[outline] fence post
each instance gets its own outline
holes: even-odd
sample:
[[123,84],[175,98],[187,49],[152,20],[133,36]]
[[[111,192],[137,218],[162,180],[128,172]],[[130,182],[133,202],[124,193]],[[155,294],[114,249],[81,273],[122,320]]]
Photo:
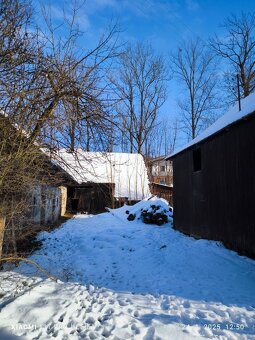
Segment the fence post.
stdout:
[[60,186],[59,188],[61,192],[60,195],[60,216],[64,216],[66,212],[67,198],[67,188],[63,186]]
[[4,238],[5,224],[5,217],[1,217],[0,215],[0,260],[2,257],[3,242]]

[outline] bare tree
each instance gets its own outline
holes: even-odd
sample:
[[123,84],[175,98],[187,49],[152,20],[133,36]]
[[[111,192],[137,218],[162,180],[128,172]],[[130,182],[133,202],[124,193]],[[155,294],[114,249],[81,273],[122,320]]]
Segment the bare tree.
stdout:
[[168,74],[162,57],[157,56],[149,45],[139,43],[134,47],[128,47],[119,60],[119,67],[114,78],[111,79],[113,85],[118,99],[117,110],[120,120],[122,145],[125,151],[143,153],[145,143],[150,133],[153,128],[160,109],[166,99],[166,82]]
[[[17,123],[21,123],[21,116],[25,117],[25,113],[22,106],[24,96],[25,84],[29,74],[37,71],[29,66],[37,51],[40,52],[37,48],[37,41],[33,41],[34,33],[28,38],[28,29],[31,19],[31,8],[26,0],[16,1],[17,0],[10,1],[2,0],[0,4],[0,105],[0,208],[0,218],[6,222],[1,224],[2,236],[0,242],[0,248],[2,248],[2,242],[6,229],[10,228],[10,234],[12,239],[13,251],[16,252],[16,233],[18,228],[13,224],[17,217],[25,213],[25,209],[22,197],[26,196],[29,190],[30,184],[32,185],[38,170],[35,165],[36,155],[35,147],[33,151],[30,145],[27,141],[22,125],[18,126]],[[27,97],[32,94],[28,90]]]
[[169,155],[174,151],[177,137],[179,130],[179,124],[177,120],[172,123],[170,123],[168,119],[164,118],[159,121],[151,131],[146,141],[145,146],[145,156],[155,158],[153,157],[165,156]]
[[[101,130],[110,122],[105,93],[106,84],[104,80],[111,60],[118,54],[117,39],[118,31],[116,25],[112,25],[91,50],[84,50],[79,46],[78,41],[82,33],[76,23],[78,12],[74,7],[70,16],[64,17],[63,25],[59,28],[54,27],[50,14],[46,9],[42,9],[47,29],[43,31],[38,29],[33,31],[29,29],[31,8],[25,0],[15,0],[10,2],[4,1],[0,23],[3,27],[0,48],[2,47],[0,64],[2,76],[0,85],[1,97],[1,109],[28,132],[30,143],[42,141],[42,137],[47,140],[45,133],[50,130],[51,134],[48,138],[52,142],[53,136],[57,137],[58,142],[64,139],[59,136],[66,131],[62,126],[68,122],[86,122],[86,126],[93,132]],[[65,29],[65,38],[58,32],[58,28]],[[75,136],[81,136],[78,129]],[[44,128],[44,135],[40,134]],[[5,14],[9,13],[8,19]],[[82,133],[84,137],[86,131]]]
[[216,54],[226,60],[230,66],[225,78],[227,82],[229,91],[236,99],[237,95],[237,91],[232,89],[236,82],[236,75],[239,75],[240,79],[240,83],[242,91],[241,96],[245,97],[255,90],[255,13],[250,13],[246,14],[242,13],[240,17],[233,15],[229,16],[225,21],[223,25],[226,31],[226,35],[222,37],[215,36],[210,43],[212,48]]
[[212,123],[214,116],[214,110],[219,107],[216,98],[216,86],[217,82],[216,67],[212,53],[209,52],[204,44],[200,39],[196,39],[196,40],[185,43],[178,49],[177,54],[171,56],[171,63],[174,74],[179,81],[184,90],[184,95],[183,99],[179,100],[179,105],[181,109],[183,128],[191,139],[195,138],[202,128],[206,127]]
[[[5,218],[7,227],[11,226],[13,240],[16,238],[15,234],[22,219],[26,214],[28,208],[26,198],[31,193],[31,189],[38,183],[58,183],[57,178],[53,179],[41,151],[41,147],[50,146],[51,148],[84,146],[84,141],[88,142],[85,128],[89,127],[91,134],[97,144],[103,143],[112,119],[107,110],[108,104],[104,93],[106,86],[104,80],[112,58],[118,55],[117,37],[118,31],[115,25],[111,26],[91,50],[82,50],[77,43],[81,33],[76,23],[78,9],[74,8],[71,16],[65,17],[64,22],[66,29],[66,38],[62,37],[53,25],[49,13],[43,11],[48,30],[44,32],[31,26],[32,8],[29,1],[23,0],[1,0],[0,5],[0,142],[0,217],[3,222]],[[67,135],[68,126],[70,130],[70,140]],[[14,253],[16,247],[13,242]]]

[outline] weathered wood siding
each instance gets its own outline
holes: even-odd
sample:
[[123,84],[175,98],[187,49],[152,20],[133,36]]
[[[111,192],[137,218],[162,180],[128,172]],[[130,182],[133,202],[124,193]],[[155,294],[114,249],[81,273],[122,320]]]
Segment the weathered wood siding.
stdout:
[[[199,237],[221,241],[228,247],[241,253],[255,258],[255,114],[239,122],[220,133],[177,155],[173,158],[174,182],[174,227],[182,232]],[[193,172],[193,152],[197,147],[201,148],[202,171]]]
[[114,203],[114,195],[113,197],[115,187],[113,183],[86,183],[80,185],[72,186],[68,187],[68,192],[69,210],[74,213],[97,213],[105,212],[107,207],[112,207]]
[[169,202],[170,206],[173,206],[173,187],[168,186],[159,184],[157,183],[151,183],[150,186],[150,190],[153,195],[157,195],[158,197],[166,199]]

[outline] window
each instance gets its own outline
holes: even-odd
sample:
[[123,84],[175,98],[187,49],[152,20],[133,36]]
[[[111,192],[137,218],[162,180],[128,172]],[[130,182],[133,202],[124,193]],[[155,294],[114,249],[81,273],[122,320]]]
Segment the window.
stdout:
[[165,166],[160,166],[160,172],[165,172]]
[[193,171],[196,172],[201,170],[202,169],[201,156],[201,149],[199,148],[193,151]]

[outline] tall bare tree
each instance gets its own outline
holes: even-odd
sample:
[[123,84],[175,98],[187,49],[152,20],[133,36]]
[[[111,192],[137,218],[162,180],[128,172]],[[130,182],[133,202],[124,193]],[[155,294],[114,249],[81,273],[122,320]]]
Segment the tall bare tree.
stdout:
[[170,154],[174,151],[177,137],[179,130],[179,125],[177,120],[171,123],[169,121],[166,117],[163,119],[159,120],[159,123],[155,125],[155,126],[151,131],[146,141],[145,146],[145,155],[152,158],[160,156],[166,156]]
[[245,97],[255,90],[255,13],[242,13],[241,16],[232,15],[226,18],[223,27],[227,34],[223,37],[214,36],[216,37],[210,40],[211,46],[216,54],[226,60],[230,67],[225,77],[227,81],[229,91],[237,98],[237,93],[236,89],[233,90],[236,80],[236,75],[239,75],[240,79],[240,83],[242,91],[241,96]]
[[216,86],[217,82],[216,67],[214,60],[214,56],[207,49],[204,43],[199,39],[182,43],[177,53],[171,56],[171,63],[173,72],[183,89],[183,96],[178,103],[181,110],[183,128],[191,139],[195,138],[202,128],[206,127],[213,121],[214,115],[214,110],[219,107],[216,97]]
[[146,44],[139,43],[134,47],[128,47],[119,60],[119,67],[115,75],[111,80],[117,95],[118,100],[117,109],[120,118],[120,122],[122,133],[122,143],[125,151],[143,153],[144,151],[144,146],[149,135],[154,126],[161,107],[164,103],[166,99],[166,83],[168,75],[164,61],[162,57],[156,56],[152,48]]
[[106,98],[104,94],[106,85],[104,81],[109,61],[118,54],[117,49],[116,37],[118,32],[115,25],[111,26],[91,50],[83,50],[78,43],[81,33],[76,23],[78,15],[77,9],[73,7],[71,15],[64,17],[61,30],[65,29],[65,39],[54,25],[49,12],[42,8],[47,30],[31,30],[29,25],[32,9],[27,0],[17,0],[9,1],[3,0],[0,10],[0,25],[2,26],[0,44],[1,51],[0,56],[0,69],[2,76],[0,85],[1,97],[1,109],[20,125],[25,127],[31,143],[41,141],[41,131],[56,131],[48,137],[57,136],[58,142],[64,139],[59,137],[64,132],[63,125],[71,120],[79,121],[87,121],[90,128],[103,129],[110,122],[109,115],[106,111]]
[[[31,26],[31,19],[34,11],[29,0],[0,0],[0,134],[0,218],[6,218],[7,223],[16,228],[13,221],[21,220],[21,216],[25,214],[27,207],[21,198],[29,194],[32,187],[37,183],[42,183],[50,177],[40,148],[45,146],[56,147],[71,147],[84,146],[86,130],[82,128],[89,126],[98,144],[103,141],[111,122],[104,93],[106,85],[104,81],[110,61],[118,54],[116,37],[118,32],[114,25],[104,34],[91,50],[82,50],[77,43],[81,33],[76,23],[78,13],[75,7],[72,11],[72,15],[65,17],[61,28],[65,27],[65,38],[55,29],[49,13],[43,10],[47,32]],[[67,127],[71,125],[70,140],[67,135]]]

